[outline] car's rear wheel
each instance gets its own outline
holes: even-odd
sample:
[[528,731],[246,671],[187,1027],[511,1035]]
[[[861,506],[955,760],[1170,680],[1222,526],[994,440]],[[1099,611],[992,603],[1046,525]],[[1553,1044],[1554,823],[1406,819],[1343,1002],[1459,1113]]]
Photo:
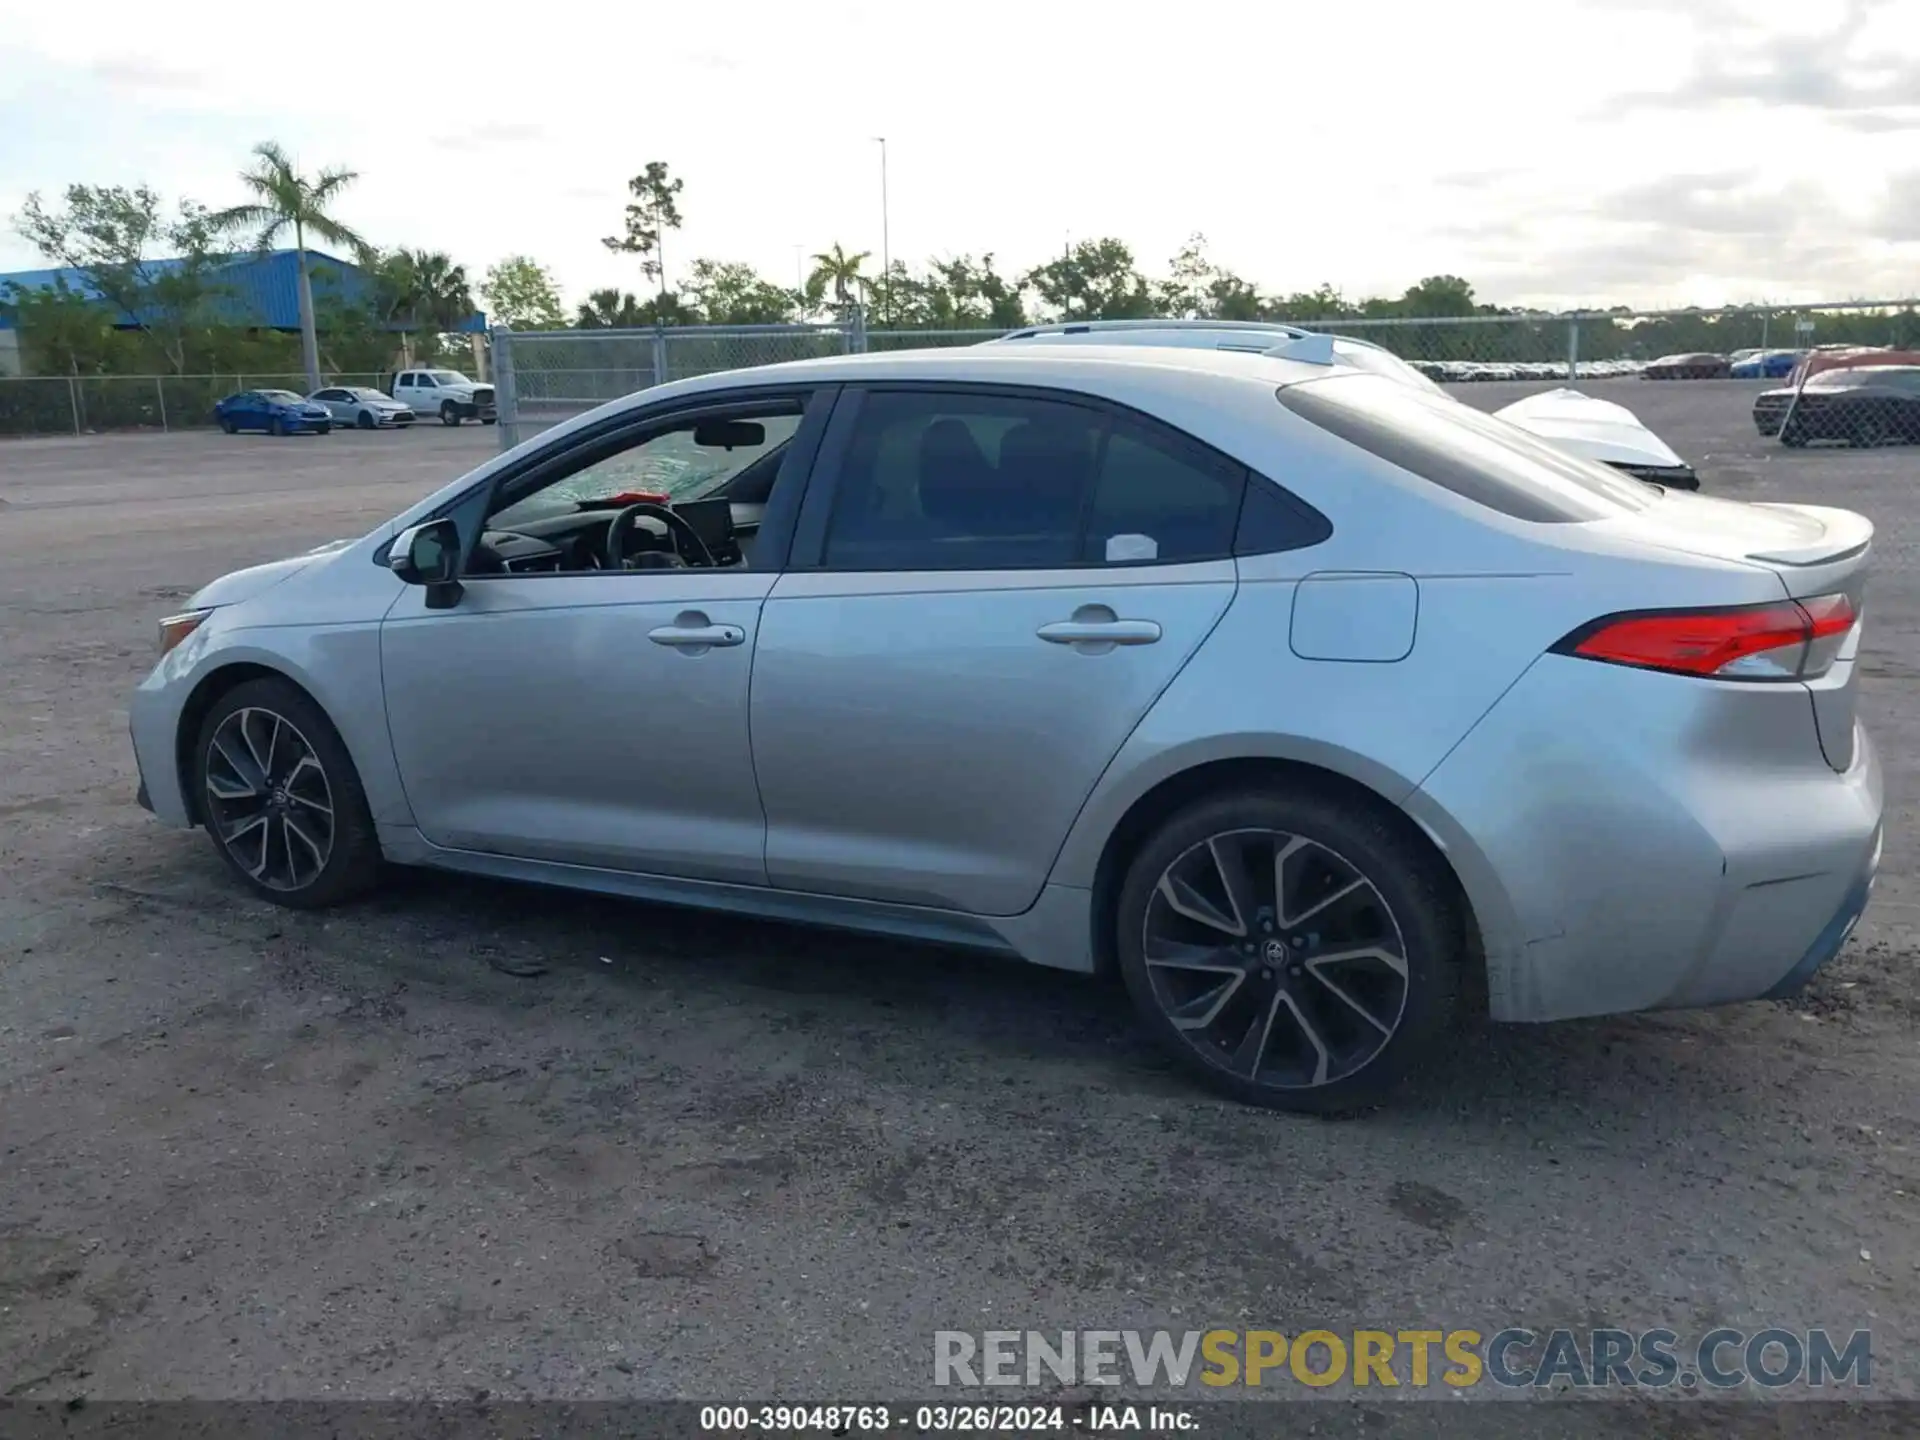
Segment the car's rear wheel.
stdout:
[[371,412],[363,409],[357,416],[357,427],[363,430],[370,430],[376,428],[376,422]]
[[237,434],[238,430],[237,424],[230,416],[222,416],[218,418],[218,423],[223,432],[229,435]]
[[444,402],[440,408],[439,413],[443,426],[458,426],[461,418],[458,410],[452,402]]
[[289,435],[290,431],[284,419],[277,415],[270,420],[270,432],[277,437],[285,437]]
[[1314,1113],[1336,1113],[1375,1104],[1423,1055],[1452,1019],[1460,986],[1464,940],[1458,901],[1440,862],[1386,816],[1343,797],[1273,790],[1202,801],[1171,817],[1140,847],[1119,890],[1114,931],[1122,975],[1148,1030],[1178,1060],[1210,1085],[1249,1104]]
[[203,719],[196,745],[195,777],[203,821],[221,857],[251,890],[274,903],[295,908],[316,908],[340,902],[369,888],[378,877],[380,852],[364,793],[339,734],[318,706],[297,687],[279,678],[265,678],[240,684],[217,701]]

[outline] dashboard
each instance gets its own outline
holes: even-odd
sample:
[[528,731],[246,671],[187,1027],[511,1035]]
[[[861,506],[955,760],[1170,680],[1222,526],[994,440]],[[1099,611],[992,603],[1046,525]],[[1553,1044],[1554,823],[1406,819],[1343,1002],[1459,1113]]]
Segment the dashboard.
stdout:
[[[526,521],[509,530],[490,529],[484,532],[465,570],[471,575],[586,572],[612,568],[606,545],[607,533],[617,509],[597,507]],[[716,553],[716,559],[725,567],[750,565],[751,548],[765,508],[762,504],[734,502],[728,505],[732,523],[733,553]],[[673,554],[674,546],[665,524],[644,514],[638,520],[628,546],[630,554],[652,550]]]

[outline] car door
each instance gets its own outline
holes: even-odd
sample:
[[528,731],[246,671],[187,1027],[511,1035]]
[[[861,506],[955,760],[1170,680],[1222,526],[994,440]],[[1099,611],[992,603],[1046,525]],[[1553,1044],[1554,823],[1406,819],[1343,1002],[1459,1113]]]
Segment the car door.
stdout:
[[752,688],[753,753],[768,825],[766,865],[773,886],[998,915],[1018,913],[1034,903],[1068,830],[1105,766],[1227,608],[1236,586],[1231,544],[1246,471],[1168,428],[1071,394],[956,386],[890,386],[847,391],[828,430],[797,528],[792,564],[773,589],[761,617]]
[[[764,884],[764,828],[748,737],[748,684],[761,610],[777,572],[740,566],[726,569],[608,569],[466,575],[457,605],[435,610],[425,589],[408,586],[382,624],[381,649],[389,730],[406,795],[423,838],[447,848],[713,881]],[[711,402],[634,424],[626,433],[566,437],[504,475],[491,507],[496,535],[523,523],[552,537],[542,502],[563,495],[562,506],[639,489],[659,489],[686,475],[690,448],[657,428],[728,402]],[[780,434],[797,447],[808,391],[743,401],[750,412],[788,420]],[[735,470],[758,456],[745,450],[723,458]],[[773,498],[789,480],[783,467]]]

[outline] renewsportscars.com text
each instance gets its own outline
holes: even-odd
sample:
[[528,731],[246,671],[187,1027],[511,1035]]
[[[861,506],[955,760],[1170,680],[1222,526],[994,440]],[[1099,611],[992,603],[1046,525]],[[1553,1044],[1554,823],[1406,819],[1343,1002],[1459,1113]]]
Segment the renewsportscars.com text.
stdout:
[[1512,1326],[1489,1333],[1469,1329],[1311,1330],[1290,1336],[1274,1330],[1144,1331],[1132,1330],[935,1332],[934,1383],[939,1386],[1038,1386],[1080,1384],[1226,1388],[1292,1384],[1321,1388],[1346,1382],[1354,1386],[1468,1389],[1490,1384],[1508,1388],[1733,1388],[1745,1385],[1864,1388],[1872,1383],[1871,1332],[1717,1329],[1690,1339],[1666,1328],[1533,1331]]

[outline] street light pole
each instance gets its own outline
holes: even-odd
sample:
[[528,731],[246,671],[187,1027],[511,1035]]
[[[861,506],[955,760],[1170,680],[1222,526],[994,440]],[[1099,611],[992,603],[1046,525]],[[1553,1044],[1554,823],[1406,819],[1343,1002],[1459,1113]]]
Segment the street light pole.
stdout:
[[882,241],[882,272],[884,316],[890,322],[891,315],[890,294],[891,289],[888,192],[887,187],[887,154],[885,137],[875,137],[880,149],[880,170],[883,232]]

